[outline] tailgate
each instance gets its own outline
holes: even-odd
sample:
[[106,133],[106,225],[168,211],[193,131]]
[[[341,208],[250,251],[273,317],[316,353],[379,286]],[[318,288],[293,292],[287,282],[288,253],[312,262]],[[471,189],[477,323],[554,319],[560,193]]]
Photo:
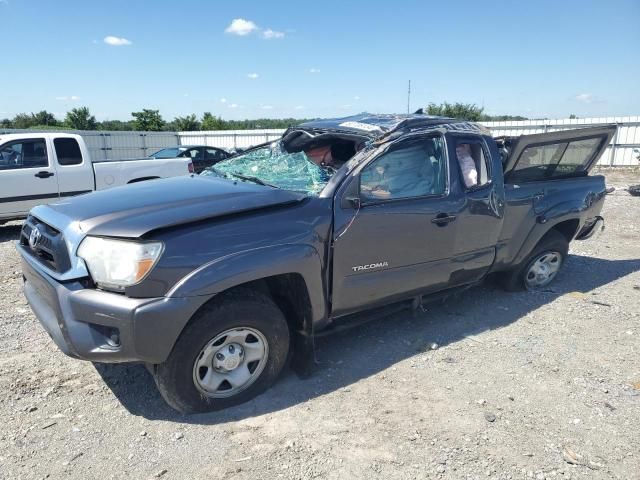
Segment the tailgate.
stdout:
[[587,175],[607,147],[616,130],[615,124],[610,126],[587,128],[539,134],[525,135],[509,139],[510,147],[510,152],[504,163],[505,182],[512,183],[517,183]]

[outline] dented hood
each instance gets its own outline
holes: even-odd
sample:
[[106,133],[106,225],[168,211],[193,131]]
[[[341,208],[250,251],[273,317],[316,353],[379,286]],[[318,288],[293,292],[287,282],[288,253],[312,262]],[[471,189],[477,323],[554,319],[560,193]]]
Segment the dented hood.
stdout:
[[93,235],[135,238],[140,237],[151,231],[202,220],[299,202],[307,197],[303,194],[240,181],[233,181],[214,177],[186,176],[159,180],[147,181],[71,198],[45,207],[50,208],[63,215],[76,224],[82,232]]

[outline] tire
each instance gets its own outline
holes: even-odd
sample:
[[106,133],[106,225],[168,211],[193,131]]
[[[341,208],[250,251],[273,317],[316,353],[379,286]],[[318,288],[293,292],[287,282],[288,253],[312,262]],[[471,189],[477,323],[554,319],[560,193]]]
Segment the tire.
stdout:
[[[195,413],[219,410],[246,402],[266,390],[275,382],[287,361],[290,343],[289,329],[283,313],[269,297],[253,290],[239,289],[220,296],[199,310],[181,334],[167,360],[155,368],[154,379],[163,398],[171,407],[183,413]],[[253,357],[260,357],[260,360],[245,361]],[[249,374],[248,380],[239,382]],[[225,379],[216,387],[221,378]]]
[[[501,280],[503,288],[508,291],[534,290],[548,286],[554,280],[557,273],[564,263],[568,255],[569,243],[563,235],[554,229],[545,234],[525,260],[512,270],[504,273]],[[532,281],[526,278],[532,273],[531,270],[538,260],[552,261],[555,254],[557,266],[555,271],[547,282],[539,285],[534,285]],[[544,259],[543,257],[546,255],[552,255]]]

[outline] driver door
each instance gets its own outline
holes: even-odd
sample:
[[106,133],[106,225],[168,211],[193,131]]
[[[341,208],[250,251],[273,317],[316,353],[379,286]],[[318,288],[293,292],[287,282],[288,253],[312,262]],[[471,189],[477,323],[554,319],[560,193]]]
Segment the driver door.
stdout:
[[48,154],[47,139],[43,138],[30,138],[10,141],[0,146],[0,218],[26,216],[30,209],[37,205],[55,201],[59,198],[58,180],[54,163]]
[[332,316],[339,316],[424,293],[440,290],[447,285],[452,271],[451,256],[457,229],[456,219],[465,207],[464,198],[450,194],[448,162],[444,139],[441,135],[397,142],[354,174],[347,187],[336,196],[333,246],[332,303]]

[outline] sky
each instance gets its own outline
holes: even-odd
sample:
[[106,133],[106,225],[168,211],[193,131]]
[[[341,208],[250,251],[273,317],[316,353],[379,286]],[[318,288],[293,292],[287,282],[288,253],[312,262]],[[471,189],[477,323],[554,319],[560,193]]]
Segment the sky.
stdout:
[[466,1],[285,1],[125,0],[0,0],[0,118],[47,109],[61,118],[71,108],[87,105],[98,120],[131,120],[130,112],[146,108],[158,109],[166,120],[193,113],[211,112],[226,119],[341,116],[361,112],[397,113],[407,111],[407,86],[411,79],[411,110],[442,101],[472,103],[485,107],[485,113],[521,115],[531,118],[640,115],[640,0]]

